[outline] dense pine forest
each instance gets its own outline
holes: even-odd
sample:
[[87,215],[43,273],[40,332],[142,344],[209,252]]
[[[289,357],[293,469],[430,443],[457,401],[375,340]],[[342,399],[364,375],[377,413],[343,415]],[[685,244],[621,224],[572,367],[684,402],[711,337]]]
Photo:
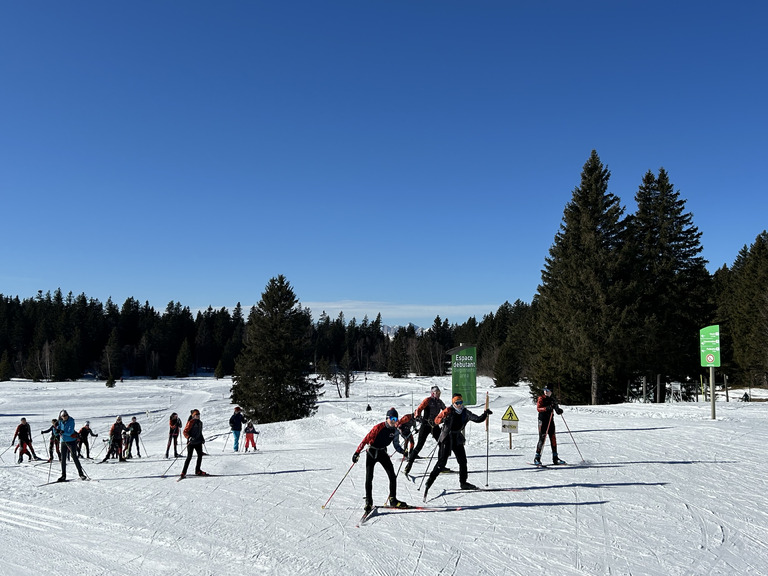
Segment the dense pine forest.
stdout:
[[[297,395],[310,373],[334,383],[340,396],[347,394],[351,383],[366,371],[386,371],[394,377],[444,375],[449,371],[447,351],[461,343],[475,344],[478,352],[478,373],[492,376],[500,387],[526,381],[532,382],[534,391],[546,384],[555,386],[564,403],[596,403],[618,402],[635,395],[643,377],[649,383],[653,401],[664,402],[665,382],[683,382],[685,395],[690,395],[707,372],[699,366],[699,329],[712,323],[721,325],[722,364],[715,379],[743,386],[768,386],[768,234],[764,231],[738,253],[731,267],[725,266],[710,275],[701,256],[700,234],[665,169],[644,174],[635,196],[636,212],[625,215],[620,199],[608,191],[609,172],[594,150],[583,167],[580,181],[564,211],[562,222],[543,266],[541,283],[531,302],[505,302],[495,313],[454,324],[438,316],[424,331],[412,325],[399,328],[392,337],[384,335],[381,315],[374,320],[327,316],[323,311],[315,322],[309,309],[303,309],[284,276],[273,278],[246,319],[242,306],[196,311],[173,301],[160,311],[131,297],[119,305],[57,290],[26,297],[0,295],[0,381],[15,378],[54,380],[103,379],[110,387],[123,376],[178,377],[213,371],[217,377],[234,376],[233,397],[247,406],[261,406],[262,415],[271,420],[312,413],[316,382]],[[278,405],[266,409],[270,388],[282,386],[297,410],[288,415]]]

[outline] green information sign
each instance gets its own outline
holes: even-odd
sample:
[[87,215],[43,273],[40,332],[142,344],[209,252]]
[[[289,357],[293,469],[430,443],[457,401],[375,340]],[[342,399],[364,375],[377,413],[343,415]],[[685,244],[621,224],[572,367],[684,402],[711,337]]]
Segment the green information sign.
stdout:
[[713,325],[700,329],[700,343],[701,367],[720,367],[720,334],[719,325]]
[[452,394],[459,393],[462,395],[465,405],[474,405],[477,403],[476,392],[476,376],[477,372],[476,353],[476,348],[468,346],[460,346],[460,347],[450,350],[452,362],[451,368],[452,380]]

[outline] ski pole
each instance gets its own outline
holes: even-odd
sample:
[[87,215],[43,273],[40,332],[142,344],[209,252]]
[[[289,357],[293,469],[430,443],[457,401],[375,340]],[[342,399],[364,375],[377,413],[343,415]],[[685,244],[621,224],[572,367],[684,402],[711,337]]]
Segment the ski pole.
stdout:
[[579,454],[582,462],[586,462],[585,461],[578,447],[567,423],[565,420],[563,415],[561,413],[561,417],[566,427]]
[[149,456],[144,443],[140,436],[139,435],[139,440],[141,443],[142,447],[145,451],[145,457],[147,457]]
[[50,478],[52,467],[53,462],[53,458],[51,456],[51,462],[50,460],[48,475],[47,482],[50,483]]
[[6,447],[6,449],[1,452],[3,453],[0,453],[0,460],[4,454],[12,447],[15,445],[13,444],[9,445],[11,446]]
[[172,459],[171,463],[164,473],[163,473],[162,477],[165,477],[168,473],[173,465],[175,464],[176,460],[176,458]]
[[353,462],[352,464],[339,483],[330,496],[326,502],[322,507],[322,509],[325,509],[330,501],[333,497],[338,489],[351,471],[354,466],[355,466],[356,462]]
[[490,393],[486,392],[486,399],[485,403],[486,417],[485,425],[486,431],[486,488],[489,484],[489,418],[487,413],[489,409],[489,394]]
[[439,445],[439,443],[436,443],[435,447],[431,451],[430,455],[425,474],[422,477],[422,479],[418,489],[420,491],[429,470],[433,456]]
[[230,434],[231,436],[231,430],[228,434],[226,440],[225,438],[225,443],[222,449],[222,451],[223,453],[226,448],[226,446],[229,439]]

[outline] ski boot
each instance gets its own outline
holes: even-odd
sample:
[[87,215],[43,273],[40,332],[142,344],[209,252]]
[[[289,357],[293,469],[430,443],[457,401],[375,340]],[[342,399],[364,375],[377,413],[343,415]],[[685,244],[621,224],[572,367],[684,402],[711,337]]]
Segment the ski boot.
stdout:
[[559,458],[556,452],[553,455],[553,465],[563,465],[567,463]]
[[195,475],[200,476],[206,476],[210,475],[206,472],[201,470],[195,472]]
[[542,466],[541,458],[541,454],[540,453],[536,453],[533,463],[537,466]]
[[409,507],[408,506],[404,501],[399,501],[396,497],[392,496],[390,496],[388,500],[388,506],[395,508],[405,509]]
[[66,478],[65,476],[61,476],[57,481],[58,482],[66,482]]
[[465,481],[460,483],[460,488],[463,490],[478,490],[477,486]]
[[88,480],[88,477],[83,473],[84,474],[80,474],[79,476],[81,480]]
[[369,514],[372,511],[373,507],[372,501],[368,500],[367,499],[365,503],[364,510],[365,514]]

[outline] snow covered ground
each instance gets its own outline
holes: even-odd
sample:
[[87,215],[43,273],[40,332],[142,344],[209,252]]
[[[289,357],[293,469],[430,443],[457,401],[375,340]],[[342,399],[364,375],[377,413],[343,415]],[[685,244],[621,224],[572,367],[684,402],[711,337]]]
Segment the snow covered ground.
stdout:
[[[448,396],[450,378],[413,378],[397,381],[376,373],[353,384],[351,400],[343,400],[328,386],[317,416],[310,419],[259,426],[258,453],[233,453],[227,420],[233,409],[228,398],[231,381],[202,378],[127,381],[110,390],[101,382],[50,383],[0,382],[0,427],[6,448],[22,415],[31,423],[38,454],[46,452],[40,431],[65,408],[80,427],[88,419],[99,438],[92,439],[97,454],[115,416],[138,416],[147,456],[124,463],[84,461],[92,482],[79,481],[70,463],[68,483],[39,486],[60,474],[59,464],[15,464],[11,447],[0,460],[0,573],[4,575],[229,575],[234,574],[519,575],[739,575],[768,573],[768,496],[764,447],[768,444],[768,402],[737,403],[742,391],[731,391],[731,402],[717,401],[717,420],[711,420],[709,403],[567,406],[557,425],[560,456],[571,465],[537,470],[531,465],[536,441],[535,410],[525,388],[495,389],[489,379],[479,378],[478,399],[489,389],[492,411],[488,459],[484,425],[468,424],[470,482],[510,491],[460,492],[456,473],[441,475],[430,492],[429,506],[461,506],[460,510],[382,512],[358,528],[364,496],[364,460],[350,471],[326,509],[321,508],[350,467],[354,448],[391,405],[406,414],[437,383]],[[164,459],[168,415],[175,410],[185,419],[192,407],[201,409],[207,440],[203,469],[219,476],[175,481],[183,462]],[[397,496],[410,503],[421,503],[418,485],[400,475]],[[501,417],[510,405],[520,418],[520,431],[511,438],[501,430]],[[387,494],[386,474],[378,467],[373,483],[376,503],[383,503]],[[426,460],[419,460],[412,471],[419,476],[426,469]],[[434,445],[429,439],[423,454],[427,456]]]

